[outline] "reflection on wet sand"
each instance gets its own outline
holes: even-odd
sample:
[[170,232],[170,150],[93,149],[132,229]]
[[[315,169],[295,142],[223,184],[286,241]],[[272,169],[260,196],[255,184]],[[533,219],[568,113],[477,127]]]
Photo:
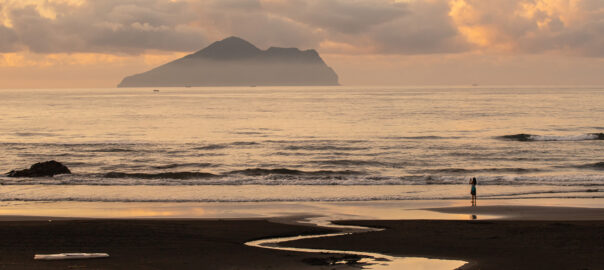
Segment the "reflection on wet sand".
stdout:
[[[462,205],[462,201],[374,201],[372,202],[269,202],[247,203],[151,203],[93,202],[4,202],[0,208],[0,216],[25,216],[91,218],[265,218],[311,216],[325,216],[331,220],[354,219],[442,219],[467,220],[467,214],[449,213],[441,213],[422,209],[422,208],[456,206]],[[480,218],[486,218],[490,215],[483,214]]]

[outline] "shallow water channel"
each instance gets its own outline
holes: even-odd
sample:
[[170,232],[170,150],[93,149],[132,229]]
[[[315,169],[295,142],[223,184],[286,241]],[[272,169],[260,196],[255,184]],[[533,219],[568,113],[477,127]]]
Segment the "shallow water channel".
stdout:
[[261,248],[298,252],[335,254],[346,255],[352,255],[355,257],[345,258],[339,261],[334,261],[332,265],[342,265],[349,264],[360,265],[364,269],[375,269],[373,270],[386,269],[394,270],[401,269],[419,269],[448,270],[455,269],[465,264],[465,261],[433,259],[417,257],[400,257],[377,253],[357,251],[341,250],[319,249],[284,247],[278,244],[297,240],[340,236],[358,233],[364,233],[384,230],[376,228],[358,226],[338,225],[332,223],[323,217],[304,219],[299,223],[308,223],[323,227],[327,227],[340,230],[341,232],[335,233],[312,235],[304,235],[289,237],[270,238],[247,242],[246,245]]

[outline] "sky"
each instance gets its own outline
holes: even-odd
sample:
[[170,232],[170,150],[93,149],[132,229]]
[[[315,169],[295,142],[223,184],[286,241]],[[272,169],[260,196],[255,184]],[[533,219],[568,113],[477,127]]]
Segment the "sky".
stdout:
[[144,71],[201,49],[215,41],[231,36],[244,38],[262,49],[272,46],[317,50],[329,66],[335,69],[343,85],[444,85],[493,84],[604,85],[604,0],[281,0],[0,0],[0,88],[56,88],[115,87],[123,77]]

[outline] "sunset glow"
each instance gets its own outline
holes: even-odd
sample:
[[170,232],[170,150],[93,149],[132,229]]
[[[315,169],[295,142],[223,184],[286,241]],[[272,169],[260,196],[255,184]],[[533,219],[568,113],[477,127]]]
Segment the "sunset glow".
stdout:
[[[422,79],[417,77],[429,77],[433,69],[448,69],[448,59],[454,59],[459,65],[500,72],[502,76],[490,76],[479,80],[487,84],[518,83],[520,76],[512,75],[519,68],[518,59],[533,59],[534,65],[529,71],[538,74],[552,63],[577,71],[554,79],[536,78],[522,82],[537,84],[575,84],[575,76],[590,73],[599,74],[603,73],[604,39],[604,2],[595,0],[426,0],[402,1],[380,0],[344,1],[335,0],[291,1],[259,0],[203,1],[145,0],[109,1],[65,0],[0,0],[0,88],[46,87],[65,87],[60,83],[42,80],[35,84],[27,81],[26,73],[39,74],[43,78],[57,68],[64,70],[62,77],[75,70],[81,74],[72,84],[79,87],[112,87],[126,74],[137,73],[203,48],[212,42],[232,35],[241,37],[263,48],[270,46],[314,48],[338,71],[343,84],[440,84],[457,83],[460,76],[473,70],[447,70],[440,78]],[[380,71],[387,68],[407,69],[413,65],[414,79],[392,79]],[[600,75],[586,77],[585,84],[604,84]],[[497,60],[498,68],[476,62],[477,58]],[[122,73],[99,71],[99,64]],[[362,70],[366,75],[362,79],[354,75]]]

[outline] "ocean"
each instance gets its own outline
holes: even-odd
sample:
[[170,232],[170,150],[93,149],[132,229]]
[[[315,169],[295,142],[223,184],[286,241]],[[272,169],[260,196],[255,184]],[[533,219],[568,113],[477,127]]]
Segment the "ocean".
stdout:
[[0,173],[26,168],[37,162],[55,160],[66,164],[74,174],[47,178],[12,178],[0,175],[0,205],[21,202],[242,202],[421,200],[469,200],[470,177],[478,178],[478,199],[577,198],[604,198],[604,86],[485,86],[359,87],[339,86],[335,87],[253,87],[157,88],[89,89],[0,89]]

